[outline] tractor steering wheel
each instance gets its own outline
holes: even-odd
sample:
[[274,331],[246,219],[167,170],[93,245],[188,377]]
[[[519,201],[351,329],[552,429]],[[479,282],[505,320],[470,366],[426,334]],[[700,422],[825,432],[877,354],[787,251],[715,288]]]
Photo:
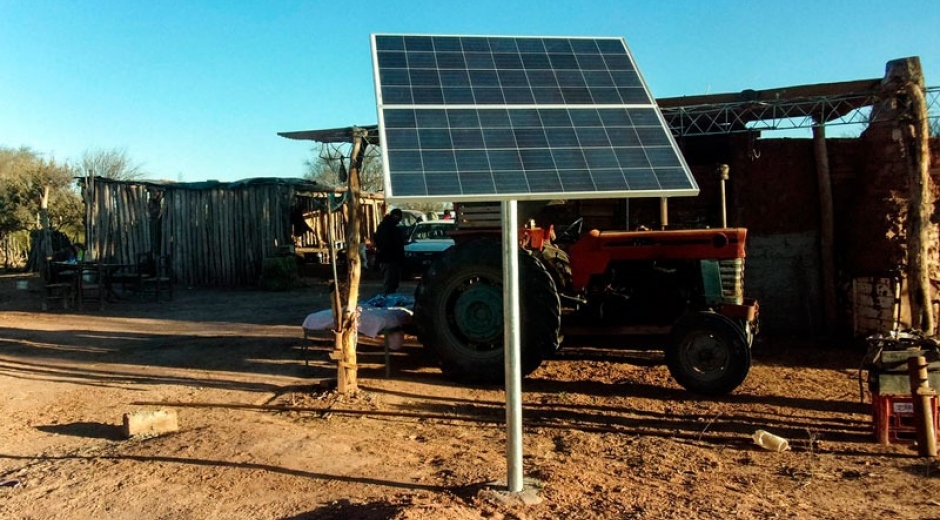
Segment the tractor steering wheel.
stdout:
[[575,220],[575,221],[563,228],[557,236],[556,243],[573,243],[578,240],[581,234],[581,230],[583,226],[583,217]]

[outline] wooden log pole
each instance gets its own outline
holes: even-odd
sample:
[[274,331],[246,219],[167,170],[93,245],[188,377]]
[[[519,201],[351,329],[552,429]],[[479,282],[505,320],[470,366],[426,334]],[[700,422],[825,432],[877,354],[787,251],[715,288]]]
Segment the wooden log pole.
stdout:
[[348,282],[346,303],[342,318],[342,358],[339,362],[337,391],[348,395],[358,392],[357,371],[357,313],[361,267],[359,248],[361,241],[361,235],[359,226],[361,189],[359,176],[366,145],[364,139],[366,132],[356,128],[353,132],[353,142],[348,179],[347,215],[346,230],[347,278]]
[[901,155],[907,158],[908,186],[909,193],[907,219],[907,269],[908,293],[911,309],[912,326],[930,335],[935,334],[935,319],[931,301],[930,267],[936,267],[936,260],[931,258],[931,249],[937,245],[937,229],[930,221],[933,211],[932,185],[929,170],[930,159],[928,141],[929,135],[925,94],[925,83],[919,58],[911,57],[887,62],[884,87],[897,103],[898,111],[896,136]]
[[932,399],[936,398],[936,392],[929,387],[927,362],[925,356],[914,356],[908,359],[908,370],[913,406],[917,443],[918,454],[923,457],[937,457],[937,441],[935,427],[935,420],[931,403]]
[[935,228],[930,222],[934,209],[929,168],[930,164],[929,133],[923,77],[918,66],[916,77],[909,82],[906,89],[910,103],[911,121],[907,129],[907,136],[911,143],[909,150],[909,172],[912,187],[910,204],[912,235],[917,235],[918,241],[910,245],[910,249],[917,252],[916,270],[912,266],[911,273],[919,278],[912,300],[918,304],[918,327],[929,335],[935,335],[936,319],[933,312],[930,277],[930,256],[933,249],[931,245],[931,228]]
[[821,275],[825,324],[825,330],[830,334],[836,333],[838,310],[834,252],[835,232],[832,188],[824,121],[819,121],[812,127],[817,176],[817,184],[820,203],[820,257],[822,270]]
[[41,230],[40,249],[41,253],[37,259],[37,264],[40,272],[45,272],[47,263],[52,257],[54,253],[51,241],[51,227],[49,215],[49,204],[51,189],[49,185],[46,185],[41,188],[39,195],[40,205],[40,216]]

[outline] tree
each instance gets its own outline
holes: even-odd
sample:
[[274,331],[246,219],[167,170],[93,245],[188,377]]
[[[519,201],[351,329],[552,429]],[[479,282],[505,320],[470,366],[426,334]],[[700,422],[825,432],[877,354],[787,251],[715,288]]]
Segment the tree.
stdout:
[[110,149],[89,149],[84,151],[77,167],[77,175],[84,177],[91,177],[96,176],[125,181],[144,179],[147,175],[141,165],[133,162],[128,155],[126,149],[118,148]]
[[[6,249],[6,262],[10,259],[13,238],[28,236],[30,231],[39,230],[43,225],[42,214],[51,227],[68,232],[74,236],[80,234],[82,227],[82,215],[81,202],[73,182],[74,172],[69,166],[52,159],[46,160],[38,153],[26,147],[16,149],[0,147],[0,238]],[[36,245],[46,248],[50,243],[44,242]],[[43,214],[42,206],[45,201],[48,210]],[[37,249],[34,255],[42,253]]]
[[6,236],[16,231],[30,228],[35,214],[30,211],[28,188],[26,180],[26,173],[38,157],[33,151],[27,148],[14,149],[0,148],[0,235]]
[[[334,144],[323,143],[312,149],[314,157],[305,161],[306,178],[331,187],[345,187],[348,181],[349,159],[350,150],[348,145],[338,146]],[[384,183],[382,175],[383,170],[380,149],[371,146],[363,159],[360,173],[361,191],[376,193],[384,190]]]
[[27,148],[13,149],[0,147],[0,239],[3,245],[3,255],[4,267],[19,266],[24,259],[21,253],[28,248],[28,230],[35,222],[35,213],[31,212],[29,206],[29,196],[24,179],[25,173],[36,158],[36,154]]

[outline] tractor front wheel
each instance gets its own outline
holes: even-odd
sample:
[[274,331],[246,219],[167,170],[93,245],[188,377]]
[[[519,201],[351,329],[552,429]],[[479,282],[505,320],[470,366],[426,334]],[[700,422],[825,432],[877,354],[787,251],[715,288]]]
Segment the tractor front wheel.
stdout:
[[748,374],[751,362],[751,353],[745,332],[733,321],[719,314],[711,312],[700,312],[685,316],[674,326],[665,353],[666,363],[674,379],[687,390],[704,395],[723,395],[731,392],[741,384]]

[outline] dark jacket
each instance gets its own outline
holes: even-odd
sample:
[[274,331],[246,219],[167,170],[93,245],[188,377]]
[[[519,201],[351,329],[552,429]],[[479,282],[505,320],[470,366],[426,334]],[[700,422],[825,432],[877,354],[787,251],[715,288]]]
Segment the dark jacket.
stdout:
[[404,258],[404,237],[401,229],[397,224],[397,219],[389,216],[385,216],[375,232],[374,238],[376,250],[376,260],[381,263],[387,263],[402,262]]

